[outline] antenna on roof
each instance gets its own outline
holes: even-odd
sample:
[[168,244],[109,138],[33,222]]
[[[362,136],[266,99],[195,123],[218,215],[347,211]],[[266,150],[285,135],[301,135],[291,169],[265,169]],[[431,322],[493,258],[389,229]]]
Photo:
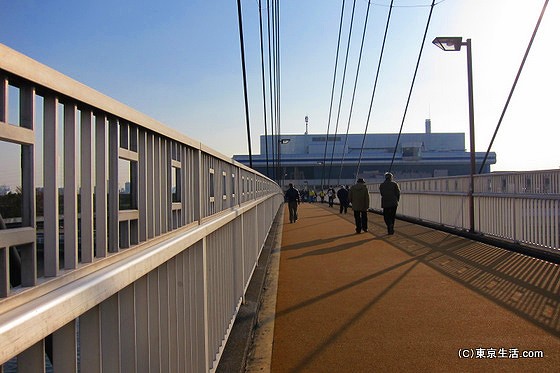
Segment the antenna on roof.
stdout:
[[305,124],[306,126],[305,135],[309,134],[308,133],[308,121],[309,119],[307,115],[305,117]]

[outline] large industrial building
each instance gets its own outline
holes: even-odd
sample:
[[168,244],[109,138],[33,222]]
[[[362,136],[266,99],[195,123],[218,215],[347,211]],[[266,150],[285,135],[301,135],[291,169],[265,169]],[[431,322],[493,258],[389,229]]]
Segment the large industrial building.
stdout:
[[[390,167],[398,134],[367,134],[364,139],[364,134],[335,135],[315,134],[284,134],[280,136],[260,136],[260,154],[252,156],[253,168],[266,175],[283,183],[292,182],[296,185],[309,186],[353,184],[358,176],[370,181],[382,179],[385,172],[390,169],[397,180],[443,176],[470,175],[470,152],[465,151],[465,133],[431,133],[429,120],[426,120],[426,133],[411,133],[401,134],[392,167]],[[496,163],[496,154],[492,152],[488,156],[483,172],[488,174],[491,165]],[[485,152],[476,152],[476,171],[478,171],[485,156]],[[234,159],[249,166],[249,157],[245,155],[235,155]],[[280,153],[275,162],[272,154]],[[266,152],[268,147],[268,163]]]

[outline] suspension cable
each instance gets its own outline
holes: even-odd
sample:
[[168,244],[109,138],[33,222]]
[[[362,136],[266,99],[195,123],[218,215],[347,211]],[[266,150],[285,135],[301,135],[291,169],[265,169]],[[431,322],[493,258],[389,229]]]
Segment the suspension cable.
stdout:
[[513,94],[520,76],[536,35],[545,12],[549,0],[545,0],[543,7],[535,27],[533,33],[518,71],[506,102],[493,135],[479,170],[479,174],[483,172],[484,167],[501,124],[508,107]]
[[264,60],[264,47],[263,43],[262,12],[261,0],[258,0],[259,16],[260,47],[261,57],[261,65],[262,87],[263,107],[264,121],[265,143],[266,165],[266,175],[270,178],[269,169],[269,153],[268,148],[267,125],[267,118],[266,95],[265,73]]
[[353,5],[350,23],[347,43],[345,59],[342,78],[340,95],[339,100],[336,122],[335,130],[332,143],[333,143],[331,156],[330,163],[328,171],[328,180],[327,185],[330,185],[331,177],[331,173],[333,165],[334,155],[336,144],[336,137],[338,132],[338,128],[342,103],[344,88],[345,84],[349,53],[354,20],[356,0],[354,0]]
[[252,164],[251,138],[250,130],[249,107],[247,89],[247,81],[245,61],[245,55],[243,34],[242,19],[242,13],[241,4],[240,0],[237,0],[238,20],[240,42],[241,50],[241,54],[243,78],[244,93],[245,109],[246,122],[247,132],[247,137],[249,156],[249,163],[251,168],[253,167]]
[[[348,119],[344,145],[342,150],[346,149],[348,139],[349,129],[351,121],[357,86],[358,79],[359,75],[363,49],[365,38],[368,21],[370,5],[370,2],[368,1],[365,18],[364,26],[362,34],[361,44],[360,49],[357,66],[356,72],[356,76],[354,82],[353,92],[351,102]],[[341,185],[342,172],[346,154],[343,150],[342,156],[339,174],[338,181],[337,185]]]
[[[271,134],[272,168],[273,179],[277,181],[277,163],[275,137],[275,133],[274,129],[275,127],[274,104],[273,81],[272,60],[273,58],[271,44],[272,46],[271,37],[271,11],[270,0],[267,0],[267,23],[268,45],[268,54],[269,58],[268,60],[269,82],[270,113],[271,125]],[[268,144],[268,137],[266,141]]]
[[323,188],[324,183],[325,169],[327,148],[332,110],[332,108],[334,97],[335,86],[339,52],[343,22],[344,12],[344,6],[345,0],[342,0],[342,3],[340,20],[338,36],[337,46],[334,69],[330,103],[326,135],[324,153],[322,166],[321,189]]
[[280,13],[279,0],[275,0],[275,9],[276,7],[274,29],[275,33],[275,72],[276,82],[275,86],[276,96],[276,121],[278,140],[277,148],[278,150],[278,159],[280,175],[280,180],[284,181],[284,172],[282,167],[281,154],[281,148],[280,144],[281,138],[281,118],[280,81],[280,31],[279,27],[280,21]]
[[396,143],[394,149],[392,158],[390,166],[388,171],[391,172],[395,158],[397,149],[400,139],[401,135],[408,108],[413,90],[421,58],[424,46],[432,15],[435,3],[435,0],[433,0],[431,5],[429,14],[424,34],[419,53],[415,69],[408,96],[400,127]]
[[359,175],[360,168],[366,136],[369,124],[371,113],[375,95],[379,74],[382,60],[384,52],[385,45],[393,7],[393,0],[391,2],[389,10],[383,39],[382,46],[377,68],[376,75],[371,97],[369,109],[362,141],[356,172],[356,177]]

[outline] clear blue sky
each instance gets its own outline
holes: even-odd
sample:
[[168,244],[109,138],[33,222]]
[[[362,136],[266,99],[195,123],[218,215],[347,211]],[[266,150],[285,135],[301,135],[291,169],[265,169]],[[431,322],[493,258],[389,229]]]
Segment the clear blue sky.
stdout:
[[[0,0],[0,42],[146,114],[227,155],[247,153],[246,134],[236,0],[164,0],[160,1],[126,0],[87,0],[77,1],[49,0]],[[425,118],[432,118],[432,132],[468,132],[466,52],[445,53],[430,43],[435,36],[460,36],[472,38],[477,151],[485,151],[498,120],[544,1],[508,0],[443,0],[435,7],[416,83],[404,127],[404,132],[423,132]],[[310,133],[326,133],[341,4],[340,0],[281,0],[281,98],[282,133],[304,133],[304,116],[309,115]],[[558,47],[560,8],[557,0],[551,0],[494,147],[498,161],[492,170],[522,170],[560,168],[560,125],[557,112],[560,77],[560,54]],[[398,133],[429,10],[430,0],[395,0],[388,37],[368,132]],[[390,0],[373,0],[350,133],[363,133]],[[258,18],[258,0],[242,0],[249,86],[250,116],[254,153],[259,152],[258,137],[264,132],[262,107]],[[356,16],[338,133],[345,132],[361,34],[367,0],[356,0]],[[346,41],[349,21],[346,17],[343,36]],[[348,17],[354,0],[346,0]],[[331,133],[336,123],[333,119]]]

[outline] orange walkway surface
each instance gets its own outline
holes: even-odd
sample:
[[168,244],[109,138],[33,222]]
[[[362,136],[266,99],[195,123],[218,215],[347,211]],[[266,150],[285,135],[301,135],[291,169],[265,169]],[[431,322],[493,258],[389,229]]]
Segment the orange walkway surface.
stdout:
[[289,224],[287,210],[284,215],[275,317],[260,324],[273,323],[273,332],[271,372],[382,372],[405,371],[443,372],[500,371],[560,371],[560,269],[557,265],[403,221],[397,221],[395,235],[388,236],[381,216],[369,213],[369,232],[355,235],[352,211],[345,215],[338,214],[338,207],[330,208],[325,204],[300,204],[299,221]]

